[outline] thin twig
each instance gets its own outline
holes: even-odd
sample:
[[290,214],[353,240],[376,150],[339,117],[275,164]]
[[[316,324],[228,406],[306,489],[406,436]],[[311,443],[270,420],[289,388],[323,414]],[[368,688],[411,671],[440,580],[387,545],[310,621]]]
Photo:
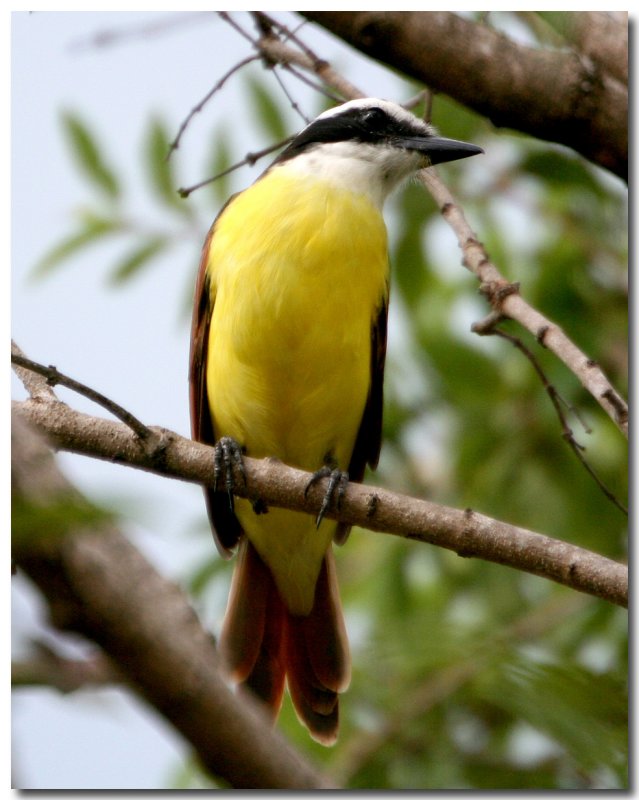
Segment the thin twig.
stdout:
[[240,161],[219,173],[209,178],[187,187],[178,188],[178,192],[181,197],[186,198],[193,192],[246,165],[252,166],[259,160],[265,156],[287,145],[295,136],[291,136],[286,139],[269,146],[259,151],[249,153]]
[[[31,397],[35,399],[48,400],[58,400],[52,388],[42,376],[28,369],[19,366],[15,363],[14,370],[17,376]],[[26,358],[24,353],[14,340],[11,341],[11,350],[12,356]]]
[[310,120],[303,112],[298,104],[290,93],[275,67],[271,72],[277,82],[292,108],[302,119],[305,125],[309,124]]
[[290,63],[286,64],[281,64],[282,68],[289,72],[302,82],[331,101],[336,104],[343,102],[343,98],[329,91],[324,85],[312,80]]
[[[317,56],[294,32],[262,12],[255,12],[259,17],[262,26],[269,30],[269,34],[256,39],[252,37],[245,31],[225,12],[218,12],[220,17],[227,22],[256,48],[267,60],[284,65],[293,64],[317,75],[324,84],[338,92],[341,99],[350,99],[364,96],[362,92],[339,73],[333,69],[327,61]],[[284,37],[284,42],[272,34],[274,28],[278,29]],[[286,44],[289,39],[295,43],[301,50],[296,50]]]
[[401,106],[407,110],[412,110],[418,106],[421,103],[427,100],[428,93],[430,93],[428,89],[423,89],[418,92],[414,95],[401,103]]
[[245,66],[260,59],[260,55],[252,55],[243,59],[228,70],[198,104],[194,107],[191,110],[180,126],[177,135],[171,143],[165,159],[168,161],[174,151],[178,149],[182,137],[186,129],[195,115],[201,112],[204,107],[209,101],[223,86],[230,77],[239,71]]
[[224,21],[232,27],[242,36],[253,45],[255,44],[254,38],[243,29],[231,16],[228,12],[219,11],[217,13],[220,19]]
[[133,415],[125,409],[99,392],[61,373],[54,365],[44,366],[12,351],[11,362],[17,366],[43,376],[49,386],[61,385],[84,396],[106,409],[130,428],[141,440],[146,441],[154,436],[153,431],[146,426]]
[[69,46],[69,50],[73,51],[112,46],[128,39],[137,38],[146,38],[164,33],[181,25],[199,22],[202,16],[211,14],[211,12],[182,12],[171,15],[170,17],[164,16],[139,25],[128,25],[124,27],[99,30],[91,36],[72,41]]
[[561,396],[554,385],[550,383],[538,360],[520,338],[497,328],[492,333],[510,342],[529,360],[540,379],[556,411],[562,430],[563,437],[605,496],[620,510],[627,516],[629,511],[617,498],[597,474],[593,467],[589,464],[584,455],[585,447],[577,442],[564,414],[561,408],[562,401],[571,411],[575,410]]
[[511,283],[504,278],[490,258],[467,221],[463,211],[455,201],[450,191],[440,179],[434,168],[420,171],[418,178],[429,191],[437,203],[444,218],[455,233],[463,253],[462,264],[479,279],[481,292],[486,296],[495,312],[516,321],[535,336],[542,345],[553,352],[581,382],[585,389],[591,394],[624,434],[628,437],[628,405],[613,387],[601,368],[594,360],[587,357],[572,341],[561,328],[528,303],[520,294],[518,285]]
[[293,42],[301,51],[306,57],[317,65],[324,63],[323,59],[318,58],[316,54],[309,48],[303,40],[298,37],[294,31],[292,31],[284,24],[262,11],[252,12],[255,18],[259,20],[264,31],[267,31],[274,36],[274,30],[278,30],[283,37],[284,44],[289,41]]

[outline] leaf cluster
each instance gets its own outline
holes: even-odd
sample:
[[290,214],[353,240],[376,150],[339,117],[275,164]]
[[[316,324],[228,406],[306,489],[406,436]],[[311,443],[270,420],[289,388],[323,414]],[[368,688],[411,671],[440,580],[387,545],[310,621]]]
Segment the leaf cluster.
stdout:
[[35,268],[35,275],[42,278],[91,246],[117,242],[117,255],[108,275],[111,285],[119,285],[137,276],[188,234],[192,234],[195,221],[192,206],[182,201],[176,191],[173,164],[168,161],[169,141],[166,125],[158,119],[151,119],[146,132],[142,155],[148,189],[160,212],[170,220],[170,227],[160,225],[157,219],[148,224],[138,218],[131,210],[133,202],[125,188],[125,181],[110,162],[105,146],[78,113],[66,110],[61,116],[61,125],[73,160],[91,191],[87,204],[76,211],[74,228],[44,254]]

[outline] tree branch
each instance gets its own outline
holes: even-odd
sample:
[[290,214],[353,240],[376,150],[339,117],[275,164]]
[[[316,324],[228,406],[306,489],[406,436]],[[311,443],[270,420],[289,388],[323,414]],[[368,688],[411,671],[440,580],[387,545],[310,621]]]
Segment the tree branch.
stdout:
[[[529,361],[539,378],[556,412],[561,427],[564,440],[593,479],[606,498],[612,502],[622,513],[628,516],[628,510],[605,484],[587,460],[584,454],[586,448],[578,443],[562,409],[562,403],[579,418],[574,407],[569,406],[559,393],[556,388],[548,379],[541,365],[536,357],[520,338],[507,333],[496,326],[502,316],[493,312],[485,321],[471,325],[472,331],[483,335],[495,335],[508,341],[522,353]],[[591,433],[590,429],[586,428],[586,433]]]
[[[386,533],[447,548],[464,557],[477,557],[537,575],[623,606],[627,605],[627,566],[574,545],[484,516],[469,509],[463,511],[360,484],[350,483],[342,500],[339,511],[329,510],[326,516],[373,531]],[[80,413],[58,401],[46,402],[28,400],[14,403],[15,411],[37,426],[57,448],[119,463],[190,482],[225,488],[224,474],[215,475],[213,448],[191,441],[165,429],[155,428],[159,443],[157,451],[150,454],[126,425]],[[235,493],[263,504],[316,514],[325,493],[323,482],[317,482],[307,490],[311,474],[289,467],[273,459],[256,460],[248,457],[244,459],[246,482],[236,481]]]
[[[203,629],[181,590],[158,574],[133,545],[109,523],[90,530],[80,530],[60,536],[20,537],[13,553],[18,564],[38,586],[48,600],[53,623],[59,628],[79,632],[96,642],[118,665],[124,677],[191,743],[206,769],[238,788],[316,789],[332,787],[297,755],[267,720],[257,703],[233,694],[220,676],[216,649],[210,634]],[[16,415],[12,435],[12,459],[13,491],[25,502],[40,505],[55,504],[59,493],[78,493],[58,471],[49,448],[27,423],[25,414]],[[121,422],[115,425],[123,432],[129,430]]]
[[187,199],[191,193],[229,174],[245,165],[251,166],[265,156],[283,147],[294,138],[290,137],[284,140],[268,146],[259,151],[247,153],[244,158],[218,173],[208,178],[202,180],[188,187],[181,187],[177,190],[180,197]]
[[613,77],[627,85],[628,81],[628,12],[620,12],[620,18],[606,11],[582,11],[577,12],[555,11],[542,11],[536,12],[580,52],[598,64]]
[[45,378],[47,386],[52,387],[58,385],[64,386],[89,399],[104,408],[130,427],[137,437],[144,441],[152,437],[152,432],[135,417],[131,413],[97,391],[61,373],[53,365],[45,366],[33,361],[14,351],[14,342],[12,348],[11,360],[13,364],[29,372],[35,373]]
[[122,682],[123,677],[115,665],[101,651],[97,651],[87,658],[72,659],[61,656],[44,642],[35,642],[35,653],[31,658],[19,661],[12,661],[11,670],[12,687],[50,686],[63,693],[69,693],[88,686],[113,685]]
[[175,137],[170,144],[166,159],[169,160],[173,152],[179,148],[182,137],[194,116],[202,111],[204,107],[209,101],[224,85],[230,78],[245,66],[260,58],[256,55],[250,56],[238,62],[221,77],[205,96],[202,100],[197,103],[191,110],[181,124]]
[[[285,26],[262,12],[256,12],[266,25],[268,32],[263,34],[258,38],[249,38],[254,48],[258,50],[266,59],[285,65],[296,65],[314,74],[328,86],[335,90],[345,99],[352,99],[365,96],[360,89],[351,83],[332,67],[326,60],[319,57]],[[275,29],[279,31],[284,41],[274,34]],[[232,22],[228,14],[221,14],[227,21]],[[295,43],[299,49],[295,49],[290,46],[291,41]]]
[[480,280],[480,290],[487,298],[496,314],[515,320],[534,335],[541,344],[555,354],[574,374],[625,435],[628,436],[628,405],[612,385],[598,363],[584,354],[571,340],[561,328],[527,303],[520,293],[518,284],[513,284],[506,280],[492,261],[466,219],[462,209],[455,201],[450,191],[440,179],[434,169],[430,168],[419,173],[419,178],[429,191],[437,203],[443,216],[455,233],[463,253],[463,265]]
[[517,43],[487,25],[467,20],[452,12],[302,11],[302,15],[326,28],[364,53],[417,79],[437,91],[443,92],[488,118],[497,126],[515,129],[535,137],[566,145],[627,181],[628,117],[628,92],[626,86],[585,55],[570,51],[528,47]]

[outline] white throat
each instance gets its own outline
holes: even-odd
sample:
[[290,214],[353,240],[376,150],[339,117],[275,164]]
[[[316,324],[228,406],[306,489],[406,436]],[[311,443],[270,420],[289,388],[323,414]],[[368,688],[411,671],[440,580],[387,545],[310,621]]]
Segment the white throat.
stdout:
[[276,168],[290,170],[305,176],[315,177],[357,194],[365,194],[380,210],[390,192],[412,173],[426,165],[425,159],[418,153],[391,147],[386,147],[349,141],[319,144],[282,164]]

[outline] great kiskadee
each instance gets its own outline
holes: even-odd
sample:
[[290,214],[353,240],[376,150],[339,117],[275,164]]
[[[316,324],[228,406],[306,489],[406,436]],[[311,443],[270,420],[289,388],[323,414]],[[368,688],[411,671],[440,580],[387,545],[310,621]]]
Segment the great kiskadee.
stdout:
[[[389,281],[387,235],[381,211],[385,198],[401,181],[422,168],[482,152],[480,147],[438,136],[432,127],[392,102],[371,98],[351,101],[325,112],[306,127],[249,188],[230,199],[213,223],[203,249],[196,291],[192,330],[190,372],[192,432],[195,440],[211,444],[234,442],[243,453],[256,458],[275,457],[289,465],[323,475],[328,468],[348,473],[350,480],[361,481],[367,464],[376,468],[380,450]],[[226,558],[240,545],[220,642],[222,657],[233,679],[251,688],[278,715],[286,679],[297,714],[315,739],[326,745],[334,743],[338,729],[338,695],[350,682],[350,660],[331,543],[345,541],[349,528],[328,518],[320,522],[304,514],[276,508],[264,509],[240,497],[230,502],[228,493],[205,487],[207,507],[218,548]]]

